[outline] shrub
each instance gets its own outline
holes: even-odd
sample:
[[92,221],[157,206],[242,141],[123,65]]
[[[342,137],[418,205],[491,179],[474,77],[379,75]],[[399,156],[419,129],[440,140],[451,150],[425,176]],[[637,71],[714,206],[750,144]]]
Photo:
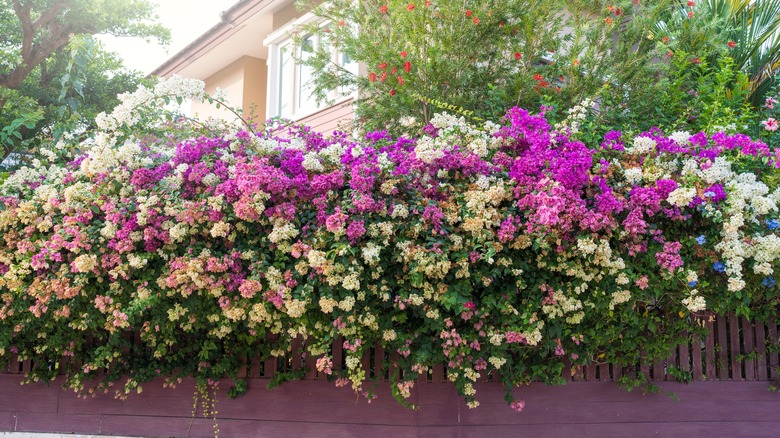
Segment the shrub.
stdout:
[[[564,357],[579,364],[599,356],[632,364],[642,347],[650,356],[662,357],[707,309],[761,318],[776,313],[777,289],[772,278],[780,252],[777,213],[777,152],[743,135],[650,131],[631,137],[611,131],[599,145],[587,145],[551,128],[543,116],[514,107],[499,124],[472,125],[449,114],[435,115],[417,140],[374,132],[358,143],[339,133],[328,140],[302,126],[255,135],[245,130],[222,131],[206,136],[156,123],[163,100],[142,88],[110,115],[98,117],[100,127],[69,162],[40,163],[12,174],[0,187],[0,357],[36,358],[32,380],[47,380],[64,371],[68,386],[81,391],[104,389],[125,375],[124,395],[152,377],[194,376],[201,380],[235,376],[247,355],[266,359],[290,352],[293,338],[303,336],[308,354],[318,357],[317,369],[359,392],[368,391],[359,357],[376,342],[399,355],[399,373],[391,375],[394,395],[403,401],[419,375],[439,363],[447,364],[447,376],[473,408],[476,377],[497,369],[508,388],[531,380],[560,383]],[[156,93],[182,92],[203,99],[202,84],[175,81],[158,84]],[[347,365],[334,364],[328,347],[339,338],[344,346]],[[523,405],[508,394],[507,401],[519,409]]]

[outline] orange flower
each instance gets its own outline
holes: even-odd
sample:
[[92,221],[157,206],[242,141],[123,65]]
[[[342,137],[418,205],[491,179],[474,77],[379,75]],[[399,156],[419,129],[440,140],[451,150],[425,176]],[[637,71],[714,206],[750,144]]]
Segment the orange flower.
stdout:
[[388,7],[385,5],[383,5],[379,7],[379,12],[385,14],[388,12]]
[[611,25],[613,23],[613,19],[611,17],[607,17],[605,20],[605,21],[607,25]]
[[543,80],[543,76],[542,75],[537,73],[538,74],[534,74],[533,79],[537,81],[541,81]]
[[669,42],[669,38],[668,36],[664,36],[663,38],[662,36],[662,41],[663,43],[667,43]]
[[407,5],[407,10],[410,11],[414,10],[415,6],[415,5],[410,3],[410,4]]

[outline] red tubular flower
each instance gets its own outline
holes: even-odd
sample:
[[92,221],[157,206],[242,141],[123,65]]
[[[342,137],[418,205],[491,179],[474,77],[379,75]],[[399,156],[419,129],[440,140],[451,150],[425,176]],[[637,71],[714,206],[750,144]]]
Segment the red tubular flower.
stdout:
[[399,85],[404,85],[405,83],[405,81],[403,77],[402,76],[398,76],[397,79]]
[[474,12],[470,10],[466,10],[465,13],[466,17],[472,17],[473,13]]
[[393,66],[391,70],[392,75],[393,74],[396,74],[397,72],[397,67]]
[[411,71],[411,63],[408,61],[404,63],[403,68],[406,73],[407,71],[407,73]]
[[387,67],[387,63],[386,62],[382,62],[378,64],[378,68],[381,69],[385,69]]
[[385,82],[387,78],[387,74],[386,72],[382,72],[380,76],[380,82],[384,83]]
[[395,96],[396,92],[394,89],[392,90],[390,90],[389,93],[391,96]]
[[732,49],[736,47],[737,43],[734,41],[729,41],[727,44],[729,48],[733,48]]
[[410,11],[414,10],[415,6],[415,5],[410,3],[410,4],[407,5],[407,10]]
[[522,58],[522,54],[520,52],[516,52],[515,51],[514,56],[516,60],[520,60]]
[[370,73],[368,77],[369,79],[369,81],[374,82],[376,81],[377,77],[376,73],[372,73],[374,72]]
[[388,12],[388,7],[385,5],[383,5],[379,7],[379,12],[385,14]]
[[543,80],[543,76],[542,75],[537,73],[538,74],[534,74],[533,79],[537,81],[541,81]]
[[480,21],[478,17],[474,17],[473,21],[475,25],[477,25],[481,22]]
[[408,55],[407,51],[401,51],[399,54],[400,57],[402,58],[406,58]]

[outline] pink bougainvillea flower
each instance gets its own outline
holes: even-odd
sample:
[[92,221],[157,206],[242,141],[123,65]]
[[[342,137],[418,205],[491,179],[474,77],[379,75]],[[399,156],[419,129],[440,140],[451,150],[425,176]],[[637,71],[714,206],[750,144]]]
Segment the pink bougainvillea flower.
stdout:
[[773,118],[769,118],[766,120],[761,122],[761,123],[767,131],[777,131],[780,126],[777,120]]

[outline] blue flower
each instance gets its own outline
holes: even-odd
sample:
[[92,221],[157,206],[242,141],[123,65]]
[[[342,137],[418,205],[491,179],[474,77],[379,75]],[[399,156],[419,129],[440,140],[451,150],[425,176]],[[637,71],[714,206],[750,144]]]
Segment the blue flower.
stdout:
[[687,284],[691,287],[695,287],[698,283],[697,281],[692,281]]
[[696,241],[699,245],[704,245],[702,244],[706,243],[706,238],[704,235],[700,235],[695,239]]
[[769,219],[771,220],[766,220],[765,223],[767,226],[769,230],[774,230],[780,227],[780,221],[779,221],[776,219]]
[[770,288],[776,285],[776,283],[772,276],[767,276],[769,277],[765,277],[762,282],[762,285],[768,288]]
[[719,262],[714,263],[713,268],[716,272],[722,273],[725,272],[725,266],[722,262],[718,261]]

